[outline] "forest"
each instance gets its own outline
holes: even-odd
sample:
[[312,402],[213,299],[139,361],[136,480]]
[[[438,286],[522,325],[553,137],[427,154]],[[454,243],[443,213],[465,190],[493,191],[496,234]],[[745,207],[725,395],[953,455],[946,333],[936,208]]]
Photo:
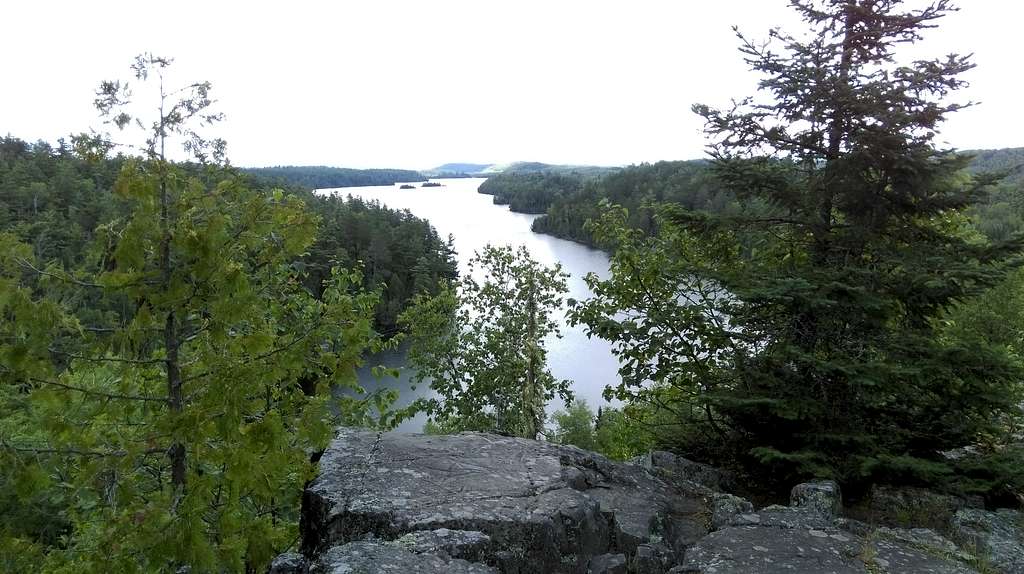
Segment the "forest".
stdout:
[[[140,134],[141,147],[122,149],[110,133],[82,134],[53,144],[0,138],[0,570],[18,572],[264,572],[273,557],[297,546],[305,485],[317,474],[321,454],[340,425],[387,431],[421,411],[428,415],[426,433],[484,432],[577,445],[622,460],[659,448],[732,472],[763,500],[776,500],[802,479],[831,479],[853,500],[877,485],[909,486],[969,498],[985,508],[1024,506],[1024,184],[1022,148],[961,153],[935,143],[940,123],[963,107],[954,98],[973,62],[958,55],[897,66],[893,54],[951,10],[944,0],[907,13],[899,2],[795,2],[810,35],[773,31],[768,43],[738,34],[741,55],[760,78],[758,92],[724,109],[697,103],[691,109],[703,122],[709,157],[582,172],[534,164],[490,178],[479,190],[517,210],[543,214],[533,229],[599,247],[609,253],[609,273],[584,277],[590,297],[569,300],[565,271],[541,263],[525,248],[490,245],[470,258],[467,273],[457,273],[451,238],[442,238],[427,222],[372,202],[313,194],[313,188],[423,181],[417,172],[292,167],[239,170],[226,161],[226,143],[205,134],[220,118],[210,83],[164,84],[171,59],[144,53],[132,63],[130,79],[100,82],[93,105],[108,131]],[[619,364],[617,383],[603,392],[622,406],[592,411],[547,365],[549,342],[559,338],[562,320],[610,343]],[[429,395],[399,409],[394,388],[363,389],[356,372],[367,365],[379,379],[396,372],[367,363],[369,356],[401,346]],[[154,86],[156,100],[141,110],[131,106],[140,84]],[[174,162],[165,150],[179,146],[189,160]],[[545,407],[557,397],[567,408],[549,415]]]
[[[452,247],[424,220],[362,200],[327,196],[213,163],[199,152],[194,162],[171,163],[154,152],[148,160],[109,152],[110,147],[86,135],[53,145],[0,137],[0,292],[0,373],[5,381],[0,396],[0,569],[7,571],[157,568],[136,555],[146,536],[130,513],[159,512],[160,500],[202,505],[201,517],[227,521],[215,529],[219,545],[184,543],[193,527],[179,520],[165,549],[152,551],[193,565],[216,564],[233,571],[264,563],[297,526],[299,486],[311,464],[296,444],[316,444],[337,423],[393,425],[402,415],[386,407],[395,396],[386,392],[327,399],[327,389],[357,388],[353,376],[364,355],[389,345],[387,339],[396,332],[398,315],[415,295],[435,293],[457,275]],[[240,447],[264,468],[241,483],[215,470],[236,464]],[[166,481],[193,485],[188,503],[162,485]],[[92,544],[124,544],[124,553],[81,552]],[[204,498],[229,486],[246,489],[221,502]],[[150,56],[141,63],[160,70],[168,61]],[[164,398],[155,387],[162,375],[153,369],[163,364]],[[87,494],[98,479],[109,494]],[[232,559],[227,540],[244,542]],[[202,94],[194,92],[190,105],[203,106]],[[171,405],[168,410],[147,408],[158,403]],[[168,321],[155,319],[167,309]]]
[[[362,267],[365,288],[382,292],[375,313],[375,326],[383,333],[394,333],[398,315],[415,293],[436,290],[439,281],[454,279],[456,271],[450,240],[441,238],[427,222],[408,213],[340,195],[315,195],[310,187],[289,183],[285,189],[303,201],[319,219],[318,235],[308,252],[294,262],[304,270],[304,284],[316,297],[322,296],[333,266]],[[66,145],[51,146],[45,142],[28,143],[8,135],[0,140],[0,232],[6,232],[33,246],[34,256],[42,261],[60,261],[65,268],[83,264],[95,239],[95,230],[127,215],[128,207],[113,190],[125,157],[112,157],[89,161]],[[218,178],[238,178],[249,187],[268,193],[282,184],[279,180],[244,171],[219,173]],[[198,165],[188,167],[199,174]]]
[[275,185],[284,186],[296,186],[311,189],[320,189],[365,186],[390,185],[401,182],[413,182],[426,181],[427,177],[418,171],[394,169],[357,169],[321,166],[273,166],[275,167],[243,168],[243,172],[259,177]]
[[[654,232],[653,206],[664,203],[676,204],[690,210],[719,214],[741,209],[740,202],[714,179],[711,162],[703,160],[669,161],[629,166],[610,174],[588,179],[571,174],[513,174],[490,177],[479,192],[494,195],[496,204],[508,204],[512,211],[543,214],[532,223],[534,231],[597,247],[593,234],[586,229],[586,222],[597,219],[603,201],[629,209],[629,224],[650,234]],[[1019,166],[1024,164],[1024,147],[993,150],[965,151],[972,159],[964,171],[968,173],[1006,173],[1006,177],[993,187],[988,196],[971,206],[970,211],[979,230],[992,239],[1004,239],[1024,228],[1024,223],[1018,219],[1024,179]],[[742,208],[753,209],[753,205],[748,201]]]
[[556,198],[576,192],[583,182],[582,177],[575,174],[547,173],[542,172],[508,172],[488,178],[478,189],[479,193],[493,196],[494,205],[509,205],[511,210],[515,212],[536,214],[545,212]]

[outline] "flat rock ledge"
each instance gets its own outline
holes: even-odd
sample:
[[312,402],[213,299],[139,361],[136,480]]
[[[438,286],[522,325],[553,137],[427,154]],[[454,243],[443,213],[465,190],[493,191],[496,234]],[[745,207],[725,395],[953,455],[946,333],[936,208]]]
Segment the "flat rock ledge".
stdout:
[[[1024,571],[1009,569],[976,568],[979,561],[952,542],[928,530],[875,529],[840,517],[839,486],[825,481],[796,486],[790,506],[771,506],[757,511],[745,499],[713,490],[722,487],[724,475],[664,452],[629,463],[618,463],[574,447],[480,433],[440,436],[375,432],[342,429],[320,460],[320,475],[307,488],[303,498],[301,554],[281,554],[270,567],[271,574],[444,573],[571,574],[854,573],[950,574]],[[962,529],[978,547],[1015,548],[1006,538],[1020,534],[980,515],[963,520]]]

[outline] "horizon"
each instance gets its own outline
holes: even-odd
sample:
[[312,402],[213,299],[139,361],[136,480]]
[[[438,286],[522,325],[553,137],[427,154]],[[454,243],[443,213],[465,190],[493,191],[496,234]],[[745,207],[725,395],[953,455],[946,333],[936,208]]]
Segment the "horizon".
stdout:
[[[428,4],[397,0],[368,6],[301,1],[284,10],[270,2],[252,2],[243,8],[186,0],[170,10],[118,0],[99,10],[85,3],[17,4],[10,8],[9,43],[33,48],[4,63],[11,88],[0,93],[0,132],[29,141],[49,141],[101,126],[91,103],[100,80],[128,78],[133,56],[146,51],[177,60],[170,73],[175,82],[210,81],[226,120],[210,133],[228,141],[228,156],[234,165],[252,167],[321,165],[354,168],[429,170],[446,163],[506,164],[539,158],[549,164],[610,166],[704,159],[705,142],[700,119],[689,110],[695,102],[721,107],[755,92],[758,79],[743,61],[731,25],[759,40],[774,26],[798,34],[805,28],[784,0],[728,0],[697,6],[643,0],[627,9],[614,2],[568,2],[551,5],[536,0],[482,4],[455,0]],[[981,103],[955,113],[940,127],[937,147],[967,150],[1024,147],[1017,97],[1024,89],[1013,51],[1004,47],[1024,14],[1024,5],[988,0],[959,1],[960,11],[945,18],[919,43],[900,47],[901,58],[936,58],[952,52],[973,54],[976,67],[964,75],[970,86],[953,94],[952,101]]]

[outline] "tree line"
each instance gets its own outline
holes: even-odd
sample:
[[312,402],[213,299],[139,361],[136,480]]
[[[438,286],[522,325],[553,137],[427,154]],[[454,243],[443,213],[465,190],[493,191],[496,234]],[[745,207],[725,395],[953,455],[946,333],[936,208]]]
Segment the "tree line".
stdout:
[[[770,205],[751,201],[742,202],[715,178],[712,163],[706,160],[686,161],[670,161],[635,165],[590,178],[570,172],[507,173],[491,177],[481,185],[479,191],[493,196],[496,204],[509,205],[514,212],[542,214],[532,225],[533,231],[543,233],[597,247],[593,233],[587,230],[586,222],[599,218],[602,202],[628,208],[630,225],[651,234],[655,231],[654,205],[668,202],[689,209],[715,214],[756,210],[768,212]],[[965,167],[966,173],[998,173],[1006,176],[993,186],[990,193],[970,207],[969,212],[979,230],[992,239],[1005,239],[1024,227],[1024,222],[1020,218],[1024,185],[1024,151],[1020,148],[968,151],[971,160]]]
[[312,189],[321,189],[346,187],[392,185],[401,182],[418,182],[427,180],[426,176],[417,171],[396,169],[358,169],[321,166],[272,166],[274,167],[243,168],[242,171],[261,178],[275,185],[282,186],[295,186]]
[[[364,270],[363,286],[371,290],[381,289],[381,297],[375,315],[375,327],[382,332],[394,333],[398,315],[416,292],[435,292],[439,279],[454,279],[456,271],[451,239],[442,239],[429,223],[405,211],[391,210],[376,203],[338,195],[316,195],[308,188],[292,185],[286,187],[288,193],[300,198],[319,220],[318,233],[308,252],[297,257],[295,264],[303,269],[305,286],[319,298],[329,281],[331,266],[360,267]],[[132,207],[113,189],[126,156],[87,158],[77,152],[71,144],[62,142],[56,146],[43,142],[29,143],[11,136],[0,138],[0,231],[11,233],[32,247],[36,258],[42,261],[58,261],[68,269],[83,263],[96,238],[96,229],[126,216]],[[268,194],[277,184],[260,176],[226,170],[215,178],[234,178],[246,186]],[[196,165],[186,165],[181,167],[197,178],[212,178]]]

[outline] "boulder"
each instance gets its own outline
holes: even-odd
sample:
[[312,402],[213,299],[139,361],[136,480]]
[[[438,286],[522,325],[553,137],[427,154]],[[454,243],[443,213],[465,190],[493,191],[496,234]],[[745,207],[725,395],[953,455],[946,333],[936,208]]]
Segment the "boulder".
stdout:
[[411,532],[395,540],[394,544],[418,554],[436,554],[440,556],[463,559],[472,561],[477,560],[484,556],[490,545],[490,537],[480,532],[474,531],[452,530],[443,528],[434,530]]
[[285,553],[275,557],[268,570],[268,574],[305,574],[308,568],[308,564],[306,559],[303,555],[295,553]]
[[803,528],[779,528],[756,526],[727,527],[706,537],[687,553],[683,571],[695,574],[759,574],[769,572],[792,572],[796,574],[818,574],[824,572],[836,574],[865,574],[864,564],[855,558],[860,550],[860,545],[853,536],[843,534],[838,531],[826,531]]
[[751,516],[737,515],[732,524],[705,537],[686,553],[680,572],[695,574],[749,574],[769,572],[815,573],[906,574],[967,574],[975,572],[970,566],[971,556],[961,551],[950,541],[929,530],[875,529],[853,520],[829,517],[834,509],[832,497],[838,497],[838,488],[814,483],[793,488],[793,506],[769,506]]
[[753,513],[754,509],[752,503],[742,498],[730,494],[722,493],[717,493],[712,496],[712,528],[717,529],[727,525],[733,525],[754,520],[760,520]]
[[674,553],[668,547],[663,544],[657,543],[651,543],[638,546],[629,565],[629,571],[638,574],[665,574],[673,565]]
[[955,514],[951,523],[951,529],[954,537],[966,548],[974,552],[984,564],[989,565],[993,571],[1005,574],[1024,574],[1024,514],[1018,511],[1003,509],[994,512],[977,509],[963,509]]
[[866,521],[896,527],[924,527],[941,530],[947,528],[950,521],[956,512],[968,506],[965,499],[920,488],[910,487],[898,487],[875,485],[869,495],[866,509],[858,509],[858,514],[867,514]]
[[609,461],[602,456],[567,446],[480,433],[438,436],[342,430],[320,459],[320,475],[306,488],[301,525],[304,552],[310,556],[325,555],[330,549],[358,541],[390,542],[394,550],[446,560],[463,557],[496,567],[502,572],[584,572],[592,558],[606,554],[622,554],[627,561],[642,544],[661,543],[678,555],[710,531],[712,508],[708,490],[682,481],[663,480],[641,467]]
[[626,563],[626,558],[624,554],[605,554],[592,558],[588,565],[587,574],[627,574]]
[[763,508],[757,515],[756,524],[763,526],[781,528],[829,528],[835,526],[834,521],[813,508],[803,507],[787,507],[775,505]]
[[842,495],[838,484],[830,479],[799,484],[791,489],[790,504],[793,507],[806,509],[828,520],[832,520],[838,516],[842,508]]

